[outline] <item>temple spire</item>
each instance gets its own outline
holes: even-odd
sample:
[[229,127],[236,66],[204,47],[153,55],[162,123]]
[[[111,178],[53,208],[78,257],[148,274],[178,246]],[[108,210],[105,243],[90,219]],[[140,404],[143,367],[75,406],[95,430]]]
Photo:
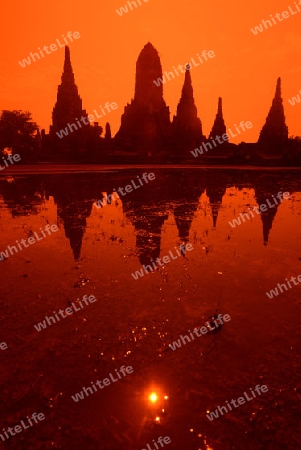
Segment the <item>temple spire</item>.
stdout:
[[218,102],[218,110],[217,115],[222,117],[222,99],[223,98],[219,97]]
[[63,72],[62,77],[62,84],[65,83],[70,83],[75,84],[75,80],[71,62],[70,54],[70,50],[68,46],[66,46],[65,49],[65,56]]
[[137,106],[149,108],[155,111],[160,111],[163,103],[163,87],[161,83],[158,87],[153,81],[163,77],[161,64],[159,54],[152,44],[148,42],[139,54],[136,65],[136,71],[135,88],[134,101]]
[[275,98],[281,99],[281,78],[279,77],[277,81],[276,89]]
[[162,152],[165,152],[169,141],[170,131],[170,112],[163,98],[163,87],[161,82],[163,78],[162,68],[159,55],[157,51],[152,44],[148,42],[139,54],[136,65],[135,90],[134,99],[125,107],[124,112],[121,118],[121,126],[114,139],[115,142],[122,147],[135,152],[141,156],[145,157]]
[[185,75],[184,82],[182,90],[182,94],[181,99],[189,101],[193,103],[194,103],[193,92],[192,81],[190,71],[190,66],[188,63],[186,66],[186,70]]
[[283,103],[283,100],[281,96],[281,80],[282,79],[278,78],[277,82],[275,95],[265,123],[260,133],[258,142],[261,148],[263,148],[265,153],[275,154],[279,154],[283,153],[284,147],[288,140],[288,127],[286,126]]
[[227,132],[226,127],[224,121],[222,109],[222,99],[223,98],[219,97],[218,102],[218,108],[215,120],[211,131],[209,137],[215,139],[216,137],[217,136],[221,136],[220,137]]
[[181,97],[179,103],[177,107],[177,113],[176,118],[180,120],[186,120],[188,119],[193,120],[197,119],[197,110],[194,99],[193,95],[193,91],[192,82],[190,71],[190,65],[187,63],[186,68],[184,82],[182,89]]
[[[50,128],[50,134],[58,139],[62,147],[64,145],[69,147],[69,141],[73,140],[77,142],[71,147],[79,146],[83,147],[83,144],[79,138],[79,135],[82,135],[83,140],[87,138],[90,128],[89,124],[79,128],[78,121],[82,117],[86,117],[87,115],[86,111],[82,107],[82,100],[78,92],[71,63],[70,52],[69,47],[66,45],[63,71],[61,79],[61,84],[58,86],[57,99],[52,112],[52,124]],[[61,141],[56,134],[68,126],[69,128],[69,134],[64,137]],[[76,153],[78,151],[73,149],[72,152]],[[77,136],[76,140],[74,138],[76,132]]]
[[186,68],[184,82],[179,103],[178,103],[176,116],[174,116],[172,125],[174,134],[175,144],[174,148],[178,147],[181,153],[191,147],[195,146],[205,138],[202,132],[202,125],[200,120],[197,115],[197,110],[194,99],[193,92],[192,81],[190,71],[190,65],[186,63]]

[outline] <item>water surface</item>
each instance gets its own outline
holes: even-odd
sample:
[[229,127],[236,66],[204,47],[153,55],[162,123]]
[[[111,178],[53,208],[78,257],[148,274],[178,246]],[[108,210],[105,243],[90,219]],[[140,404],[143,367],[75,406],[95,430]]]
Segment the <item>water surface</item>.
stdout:
[[[287,279],[301,274],[301,204],[301,175],[296,171],[224,169],[142,169],[122,170],[117,168],[96,173],[56,174],[3,176],[0,180],[0,252],[48,224],[58,224],[59,231],[0,262],[0,342],[7,342],[8,349],[0,350],[1,366],[1,429],[16,425],[29,414],[41,411],[47,419],[2,443],[4,448],[19,449],[128,450],[145,448],[161,435],[171,437],[170,450],[226,449],[295,449],[301,446],[300,423],[300,287],[296,286],[271,299],[265,294]],[[216,333],[208,333],[172,352],[168,344],[197,327],[203,326],[211,315],[230,314],[231,320]],[[254,388],[258,384],[268,386],[268,392],[213,421],[208,420],[206,413]],[[71,396],[124,365],[133,367],[133,373],[76,403]],[[39,332],[33,326],[60,309],[64,309],[86,294],[96,296],[96,302]],[[95,208],[95,201],[151,171],[155,173],[156,179],[102,208]],[[275,196],[280,192],[290,192],[290,198],[234,228],[228,223],[241,214]],[[130,275],[145,265],[190,242],[194,249],[136,280]],[[158,393],[158,401],[152,404],[148,398],[151,392]]]

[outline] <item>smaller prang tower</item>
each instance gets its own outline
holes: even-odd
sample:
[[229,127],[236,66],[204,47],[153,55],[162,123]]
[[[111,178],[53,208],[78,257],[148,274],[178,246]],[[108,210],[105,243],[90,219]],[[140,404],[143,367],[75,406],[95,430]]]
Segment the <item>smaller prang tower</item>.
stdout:
[[[211,131],[209,136],[209,140],[211,138],[215,139],[217,135],[221,137],[223,134],[227,134],[227,130],[225,124],[223,116],[222,107],[222,99],[223,98],[219,97],[218,102],[218,108],[214,123]],[[227,142],[228,141],[224,141],[223,143]]]
[[173,119],[172,126],[174,144],[174,148],[180,149],[180,154],[177,155],[183,157],[189,155],[188,151],[200,145],[205,139],[202,130],[202,124],[197,115],[197,110],[194,99],[192,81],[190,71],[190,65],[186,63],[186,69],[183,87],[182,88],[181,98],[177,107],[177,112]]
[[288,128],[285,121],[284,109],[283,104],[283,100],[281,96],[281,79],[278,77],[275,96],[273,100],[272,105],[269,112],[264,125],[260,133],[258,143],[260,151],[261,152],[268,155],[275,155],[279,156],[284,154],[285,149],[288,142]]
[[[58,87],[57,98],[52,114],[52,124],[50,128],[50,136],[55,142],[55,147],[64,152],[70,152],[73,156],[85,152],[90,133],[90,125],[87,118],[87,112],[82,107],[82,100],[78,93],[78,89],[76,85],[70,57],[70,50],[68,46],[65,47],[65,58],[63,71],[61,79],[61,83]],[[57,134],[62,130],[67,130],[68,134],[60,138]],[[84,116],[86,124],[80,120]]]

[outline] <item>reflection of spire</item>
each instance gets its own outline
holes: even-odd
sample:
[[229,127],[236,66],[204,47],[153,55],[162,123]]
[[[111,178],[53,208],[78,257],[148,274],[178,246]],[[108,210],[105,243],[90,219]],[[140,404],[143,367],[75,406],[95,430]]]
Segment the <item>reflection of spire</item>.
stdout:
[[219,210],[221,203],[219,204],[220,205],[214,204],[211,206],[212,210],[213,223],[213,227],[216,228],[217,221],[218,215]]
[[[255,179],[253,183],[255,194],[256,201],[259,206],[263,204],[267,205],[267,210],[261,213],[261,218],[263,229],[263,239],[264,245],[267,245],[269,238],[270,231],[271,231],[274,219],[277,213],[278,207],[281,203],[277,196],[277,192],[282,191],[283,193],[283,189],[281,189],[282,183],[281,174],[271,173],[267,174],[261,173],[263,174],[254,175]],[[289,190],[290,193],[295,189],[289,180],[285,180],[286,189],[284,190]]]
[[86,218],[90,215],[91,211],[91,202],[87,203],[85,202],[80,204],[78,203],[73,203],[69,205],[64,205],[58,200],[58,204],[57,211],[58,217],[63,221],[65,233],[66,237],[69,239],[75,260],[79,259],[81,250],[82,242],[83,237],[86,226]]
[[[91,174],[86,178],[83,174],[81,178],[76,175],[69,175],[65,174],[57,179],[50,178],[49,186],[46,192],[53,196],[57,207],[58,222],[62,220],[66,237],[69,239],[75,260],[79,259],[81,250],[82,242],[86,226],[86,220],[91,214],[93,201],[89,199],[97,196],[98,186],[97,179]],[[90,182],[92,178],[93,183]]]
[[[253,171],[247,174],[243,171],[230,171],[222,169],[217,172],[209,170],[198,171],[194,170],[164,170],[156,172],[156,179],[138,189],[121,198],[123,203],[123,212],[132,222],[136,231],[137,252],[142,264],[150,264],[151,260],[155,261],[160,256],[161,233],[164,222],[168,217],[168,210],[173,212],[179,233],[179,240],[184,243],[188,242],[190,229],[198,203],[199,198],[205,190],[209,200],[212,212],[213,226],[216,227],[219,209],[227,186],[233,186],[253,188],[258,205],[265,204],[269,207],[261,215],[264,245],[268,244],[269,236],[278,207],[273,199],[282,188],[284,181],[282,172],[261,172]],[[43,200],[52,196],[57,206],[58,222],[63,223],[66,236],[70,241],[70,245],[75,259],[80,258],[82,242],[85,231],[87,217],[91,214],[93,201],[101,199],[101,192],[112,192],[118,186],[126,186],[130,179],[137,175],[136,171],[131,174],[123,172],[112,177],[112,172],[103,173],[101,177],[95,173],[83,174],[45,175],[42,180],[40,177],[17,178],[11,183],[0,177],[0,193],[3,198],[5,206],[15,215],[22,215],[39,214],[40,206]],[[301,191],[301,183],[288,173],[285,179],[285,188],[288,192]],[[268,199],[272,207],[268,206]],[[99,208],[98,212],[104,211]]]
[[209,199],[209,202],[211,207],[213,222],[213,227],[216,228],[219,210],[222,204],[222,199],[226,192],[226,181],[223,181],[223,180],[220,175],[221,180],[215,182],[214,180],[210,180],[208,186],[206,190],[206,194]]
[[141,264],[149,264],[151,260],[154,260],[160,256],[161,234],[163,223],[168,219],[168,210],[172,209],[179,232],[179,237],[182,242],[188,242],[191,223],[198,205],[198,200],[205,188],[205,182],[196,171],[188,172],[167,172],[163,171],[156,174],[155,185],[151,185],[145,189],[138,189],[131,193],[131,202],[127,202],[123,203],[123,211],[133,224],[136,231],[136,243]]
[[161,237],[161,231],[163,224],[168,219],[168,214],[163,212],[160,207],[154,205],[154,204],[143,207],[140,202],[136,203],[124,204],[123,209],[127,217],[131,220],[136,232],[136,245],[139,258],[141,265],[145,265],[150,264],[151,260],[155,261],[160,255]]
[[[265,214],[266,213],[262,213],[261,216],[261,218],[263,226],[263,237],[264,245],[267,245],[268,243],[269,235],[271,228],[272,230],[273,219],[274,221],[274,216]],[[277,211],[277,206],[275,209],[275,215]]]
[[193,200],[193,202],[190,198],[189,204],[188,202],[180,204],[174,208],[174,215],[176,224],[179,231],[179,237],[182,242],[189,242],[189,234],[192,221],[195,215],[195,213],[198,207],[198,200]]
[[[263,204],[267,205],[267,210],[261,213],[261,218],[263,229],[263,241],[264,245],[268,245],[269,236],[273,223],[275,217],[278,209],[278,205],[275,205],[271,192],[275,191],[275,187],[271,186],[269,190],[264,185],[264,191],[262,185],[261,188],[255,188],[255,197],[259,207]],[[273,207],[269,207],[267,200],[268,200]]]
[[82,241],[84,233],[84,230],[86,223],[80,229],[79,224],[72,224],[69,217],[69,222],[67,218],[66,218],[64,222],[65,236],[69,239],[71,248],[72,248],[74,259],[76,262],[80,257],[81,249],[82,245]]
[[[268,207],[267,211],[265,211],[261,213],[261,217],[263,229],[263,241],[264,245],[267,245],[268,243],[269,238],[269,234],[272,228],[273,222],[277,212],[278,206],[277,204],[275,207],[271,208]],[[257,197],[257,201],[259,205],[266,203],[266,199]]]

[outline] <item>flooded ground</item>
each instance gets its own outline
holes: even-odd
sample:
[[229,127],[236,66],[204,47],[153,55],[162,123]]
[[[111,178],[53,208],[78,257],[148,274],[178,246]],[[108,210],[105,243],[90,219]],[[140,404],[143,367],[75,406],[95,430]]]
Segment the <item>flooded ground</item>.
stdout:
[[[157,450],[155,443],[160,436],[170,438],[171,442],[163,447],[172,450],[201,450],[296,449],[301,447],[300,414],[300,333],[301,286],[293,283],[277,295],[265,294],[301,274],[301,172],[275,170],[142,168],[124,170],[110,168],[97,173],[0,175],[0,252],[4,252],[0,265],[0,343],[5,342],[8,348],[0,349],[1,371],[1,399],[0,448],[24,450],[48,449],[97,450]],[[190,332],[203,326],[215,314],[230,315],[230,321],[192,340]],[[256,396],[211,421],[206,415],[250,392]],[[4,431],[19,424],[35,412],[44,414],[45,419],[13,436]],[[93,203],[130,184],[140,186],[99,208]],[[71,306],[74,313],[49,322],[37,332],[35,325]],[[115,380],[100,389],[94,385],[107,377],[114,374]],[[228,222],[239,217],[240,213],[250,213],[240,225]],[[257,385],[266,385],[269,390],[260,395],[253,391]],[[57,224],[58,231],[41,234],[47,225]],[[271,203],[260,215],[252,211],[258,205],[266,204]],[[89,386],[91,391],[76,401],[72,398]],[[98,301],[82,303],[83,295],[94,296]],[[155,173],[155,178],[146,183],[143,174]],[[133,371],[122,376],[121,367],[131,366]],[[169,345],[180,339],[181,346],[173,351]],[[161,260],[171,252],[174,257],[168,263]],[[285,199],[279,193],[289,192],[289,198]],[[154,264],[154,271],[142,267]],[[33,236],[36,242],[24,245]],[[16,246],[17,252],[8,247]]]

